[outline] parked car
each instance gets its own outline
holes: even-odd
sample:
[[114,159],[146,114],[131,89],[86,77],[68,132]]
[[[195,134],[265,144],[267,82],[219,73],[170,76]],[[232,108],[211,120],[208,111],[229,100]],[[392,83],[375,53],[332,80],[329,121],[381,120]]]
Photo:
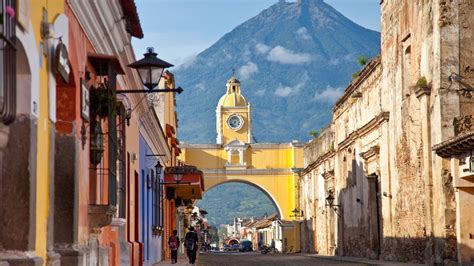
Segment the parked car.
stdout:
[[253,251],[253,246],[251,241],[247,240],[244,240],[240,242],[239,249],[240,252],[251,251]]
[[232,244],[230,248],[230,251],[238,251],[240,246],[238,245],[240,244],[234,243],[236,244]]

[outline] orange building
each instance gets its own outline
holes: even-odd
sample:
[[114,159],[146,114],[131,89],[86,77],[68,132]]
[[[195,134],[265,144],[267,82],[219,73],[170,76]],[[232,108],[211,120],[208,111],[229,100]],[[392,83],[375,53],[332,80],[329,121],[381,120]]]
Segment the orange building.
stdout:
[[[180,238],[183,239],[185,233],[184,220],[189,220],[189,214],[184,215],[183,208],[177,208],[186,205],[196,199],[201,199],[204,189],[203,176],[201,171],[194,167],[190,166],[186,166],[177,158],[181,153],[177,137],[178,125],[178,120],[175,108],[176,102],[174,93],[164,93],[159,96],[161,100],[155,108],[163,129],[164,128],[168,146],[171,153],[171,158],[165,166],[164,176],[162,181],[164,185],[163,210],[163,223],[162,225],[165,257],[170,259],[170,252],[167,241],[173,230],[177,230]],[[176,88],[174,75],[166,70],[160,87],[166,89],[174,89]],[[180,183],[176,183],[176,175],[180,175],[181,180]]]

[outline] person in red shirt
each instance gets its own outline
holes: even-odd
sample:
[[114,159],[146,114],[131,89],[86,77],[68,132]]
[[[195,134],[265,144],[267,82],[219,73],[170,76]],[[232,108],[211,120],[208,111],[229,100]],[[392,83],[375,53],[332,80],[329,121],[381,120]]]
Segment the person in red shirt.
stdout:
[[177,254],[180,243],[179,237],[177,235],[177,230],[173,230],[173,234],[169,237],[168,244],[170,248],[171,252],[171,263],[173,264],[177,263]]

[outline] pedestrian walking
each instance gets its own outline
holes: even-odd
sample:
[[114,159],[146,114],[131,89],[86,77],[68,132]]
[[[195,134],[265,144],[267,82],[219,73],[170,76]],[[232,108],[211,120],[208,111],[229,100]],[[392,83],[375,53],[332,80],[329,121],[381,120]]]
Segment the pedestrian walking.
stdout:
[[178,250],[180,243],[180,241],[177,235],[177,230],[173,230],[173,232],[171,236],[169,237],[168,244],[171,251],[171,263],[173,264],[177,263],[177,256]]
[[196,259],[196,255],[198,247],[198,238],[197,234],[194,230],[194,227],[191,226],[188,233],[186,234],[185,239],[185,244],[184,242],[187,251],[187,255],[189,259],[189,264],[194,264]]

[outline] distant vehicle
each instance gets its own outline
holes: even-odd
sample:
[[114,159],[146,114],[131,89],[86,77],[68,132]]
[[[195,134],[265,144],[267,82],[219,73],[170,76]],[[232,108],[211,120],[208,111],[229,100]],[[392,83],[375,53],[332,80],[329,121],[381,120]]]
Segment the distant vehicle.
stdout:
[[230,248],[230,251],[238,251],[239,249],[239,244],[235,243],[236,244],[232,244]]
[[224,244],[223,249],[223,251],[230,251],[230,245]]
[[278,249],[274,247],[271,247],[264,245],[260,247],[260,250],[261,254],[274,253],[274,254],[279,253]]
[[253,246],[251,241],[247,240],[244,240],[240,242],[239,249],[240,252],[251,251],[253,251]]

